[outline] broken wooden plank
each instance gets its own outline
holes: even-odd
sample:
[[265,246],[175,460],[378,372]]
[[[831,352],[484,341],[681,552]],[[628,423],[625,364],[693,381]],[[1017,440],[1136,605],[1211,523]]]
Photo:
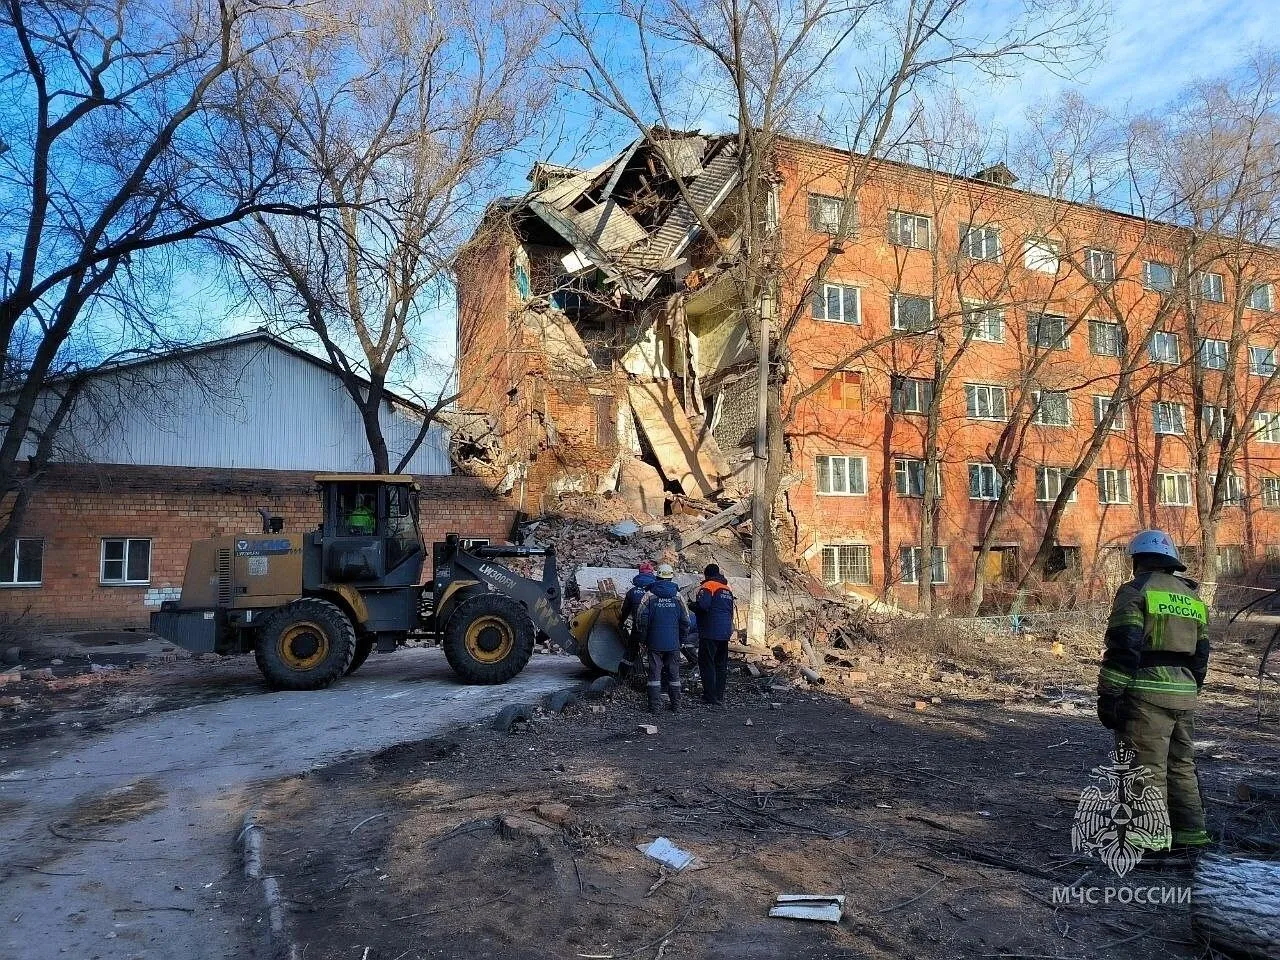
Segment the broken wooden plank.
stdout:
[[653,450],[663,474],[667,479],[678,483],[684,492],[711,498],[723,488],[713,458],[704,451],[683,409],[679,404],[669,381],[654,381],[646,383],[634,383],[629,387],[628,394],[636,421]]
[[679,541],[679,546],[682,550],[705,539],[708,535],[730,524],[740,517],[746,514],[751,508],[751,498],[745,498],[716,514],[698,526],[682,534]]

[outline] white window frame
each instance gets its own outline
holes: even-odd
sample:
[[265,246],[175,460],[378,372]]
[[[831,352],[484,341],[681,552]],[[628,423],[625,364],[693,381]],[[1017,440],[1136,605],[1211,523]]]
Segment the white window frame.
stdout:
[[1024,243],[1023,259],[1024,267],[1029,270],[1050,275],[1055,275],[1060,271],[1061,261],[1059,244],[1046,238],[1028,238]]
[[[891,244],[908,248],[928,250],[932,248],[933,233],[931,217],[907,211],[890,209],[888,213],[888,238]],[[923,233],[923,242],[921,242],[921,233]]]
[[1100,248],[1086,248],[1085,253],[1085,273],[1090,279],[1100,282],[1114,282],[1116,278],[1116,252]]
[[1265,283],[1253,286],[1250,291],[1247,304],[1249,308],[1263,312],[1274,312],[1274,300],[1272,284]]
[[1005,315],[1003,308],[983,303],[966,301],[963,305],[964,322],[966,335],[972,342],[1004,343]]
[[[1188,507],[1192,505],[1191,482],[1190,474],[1181,472],[1157,472],[1154,479],[1157,490],[1157,501],[1160,506],[1181,507]],[[1172,488],[1174,499],[1168,498]]]
[[1209,302],[1225,303],[1225,289],[1224,278],[1222,274],[1209,271],[1201,271],[1197,273],[1198,279],[1197,287],[1202,300]]
[[[920,550],[920,546],[901,546],[899,550],[900,582],[906,584],[919,584]],[[935,545],[931,549],[930,582],[935,585],[948,583],[946,547]],[[941,576],[937,576],[940,570]]]
[[969,259],[975,261],[1001,263],[1003,254],[1000,232],[997,226],[989,224],[969,224],[960,227],[960,244],[962,252]]
[[[1237,473],[1228,473],[1226,477],[1227,490],[1222,501],[1224,505],[1235,506],[1243,505],[1245,498],[1245,487],[1242,479]],[[1217,474],[1209,474],[1209,480],[1211,488],[1216,488],[1218,480]]]
[[[1033,422],[1037,425],[1051,427],[1066,427],[1072,424],[1070,395],[1068,391],[1038,390],[1033,392],[1033,403],[1035,407]],[[1044,408],[1041,404],[1041,397],[1046,394],[1061,395],[1065,411],[1065,420],[1044,420]]]
[[[870,546],[865,544],[831,544],[823,546],[821,557],[821,575],[824,582],[830,585],[848,584],[868,586],[872,584],[872,559]],[[847,550],[851,558],[849,566],[854,572],[855,579],[846,579],[841,575],[844,567],[841,554]],[[857,578],[860,561],[865,561],[866,579]],[[837,579],[829,579],[826,574],[829,559],[832,567]]]
[[[815,295],[811,301],[810,313],[814,319],[826,322],[841,323],[849,325],[862,325],[861,308],[861,288],[855,285],[832,282],[824,282],[821,287],[821,298]],[[838,301],[840,305],[840,316],[832,317],[829,312],[832,291],[838,291]],[[846,296],[849,292],[853,293],[855,317],[850,319],[845,315],[847,305]],[[820,302],[822,309],[821,316],[814,311]]]
[[[1069,319],[1064,315],[1048,313],[1027,313],[1027,326],[1028,344],[1032,349],[1066,351],[1070,349]],[[1051,343],[1044,343],[1041,329],[1042,321],[1047,318],[1061,321],[1061,336]]]
[[1280,509],[1280,476],[1263,476],[1259,478],[1260,484],[1260,499],[1264,509]]
[[[1056,501],[1070,472],[1070,468],[1059,466],[1037,465],[1036,470],[1036,502],[1051,503]],[[1078,498],[1079,483],[1073,488],[1068,502],[1075,503]],[[1050,476],[1054,477],[1056,489],[1050,494]]]
[[[1091,355],[1119,358],[1124,357],[1126,344],[1125,328],[1120,324],[1115,322],[1102,320],[1089,319],[1089,346]],[[1114,337],[1114,349],[1102,350],[1098,349],[1100,339],[1094,332],[1104,328],[1108,338]]]
[[[1143,285],[1148,290],[1165,293],[1172,291],[1176,285],[1176,275],[1173,265],[1159,261],[1143,261]],[[1162,268],[1168,271],[1168,281],[1167,286],[1156,285],[1153,279],[1154,268]]]
[[[989,502],[998,500],[1001,492],[1003,480],[993,464],[988,463],[970,462],[968,466],[968,500]],[[977,485],[978,495],[974,494],[974,483],[975,473],[978,481]]]
[[[1111,395],[1093,395],[1092,399],[1093,409],[1093,422],[1095,427],[1101,426],[1103,420],[1113,405]],[[1114,431],[1122,431],[1128,428],[1128,413],[1125,401],[1116,401],[1116,413],[1110,429]]]
[[[891,385],[890,411],[897,415],[909,414],[918,415],[927,414],[934,383],[931,379],[900,376],[895,378]],[[897,410],[893,409],[894,397],[900,393],[904,398],[903,409]],[[916,406],[911,406],[905,401],[909,399],[913,400]]]
[[[933,328],[936,324],[936,309],[933,299],[927,296],[900,292],[893,292],[890,297],[891,317],[891,327],[895,332],[916,333],[925,332]],[[919,300],[928,303],[928,324],[920,329],[914,329],[901,325],[899,319],[899,304],[902,299]]]
[[[19,537],[14,540],[3,561],[7,566],[7,572],[12,579],[0,580],[0,588],[41,587],[43,583],[44,537]],[[20,557],[22,550],[22,544],[40,544],[40,575],[38,580],[17,580],[20,567]]]
[[[1225,370],[1227,366],[1229,349],[1228,341],[1215,338],[1201,338],[1198,345],[1197,354],[1201,368],[1207,370]],[[1211,353],[1208,348],[1210,344],[1215,344]],[[1220,351],[1217,345],[1221,346]]]
[[[106,586],[137,586],[148,585],[151,581],[151,568],[153,556],[153,539],[142,537],[101,537],[100,544],[99,584]],[[129,579],[129,560],[136,543],[147,543],[147,575],[145,579]],[[123,555],[121,559],[108,561],[106,554],[108,543],[124,543]],[[121,579],[108,579],[106,575],[106,565],[109,562],[121,564]]]
[[1130,505],[1132,501],[1132,493],[1128,468],[1097,468],[1097,482],[1099,503],[1105,505]]
[[[815,493],[820,496],[866,496],[868,491],[867,456],[830,454],[815,456]],[[844,461],[845,490],[834,490],[834,461]],[[851,467],[857,463],[860,484],[854,484],[855,477]],[[826,490],[822,489],[823,485],[824,470]],[[862,489],[854,489],[858,485]]]
[[1249,371],[1251,375],[1269,378],[1275,375],[1277,368],[1280,363],[1280,358],[1276,347],[1268,347],[1249,345]]
[[1259,411],[1255,416],[1253,422],[1254,438],[1263,443],[1280,443],[1280,412]]
[[[968,419],[1003,422],[1008,420],[1008,393],[1007,386],[977,383],[965,383],[966,411]],[[979,413],[980,401],[984,397],[989,412],[985,415]],[[994,400],[998,395],[1000,399],[1000,413],[996,415]]]
[[[1154,331],[1148,347],[1149,360],[1154,363],[1174,365],[1180,363],[1180,340],[1176,333],[1168,331]],[[1168,349],[1171,344],[1172,350]]]
[[[1216,572],[1219,577],[1239,577],[1245,573],[1246,564],[1243,544],[1220,544],[1217,549],[1216,566]],[[1229,566],[1223,561],[1229,557],[1238,560],[1238,563],[1233,563]]]
[[[894,487],[896,495],[911,498],[924,498],[924,484],[925,460],[918,458],[894,457]],[[933,485],[935,498],[941,497],[941,464],[936,462]],[[912,492],[913,479],[919,477],[919,492]]]
[[[1152,401],[1152,409],[1153,431],[1155,435],[1184,436],[1186,432],[1185,408],[1183,404],[1171,401]],[[1165,418],[1168,422],[1169,429],[1161,429],[1162,418],[1161,413],[1162,409],[1167,411],[1171,415]]]
[[1227,422],[1227,408],[1215,405],[1207,404],[1202,407],[1202,414],[1201,419],[1205,436],[1214,439],[1221,439],[1224,435]]
[[[808,221],[811,232],[838,235],[840,230],[840,224],[844,216],[844,206],[847,201],[844,197],[808,192]],[[820,216],[826,204],[834,205],[835,218],[833,223],[827,218]]]

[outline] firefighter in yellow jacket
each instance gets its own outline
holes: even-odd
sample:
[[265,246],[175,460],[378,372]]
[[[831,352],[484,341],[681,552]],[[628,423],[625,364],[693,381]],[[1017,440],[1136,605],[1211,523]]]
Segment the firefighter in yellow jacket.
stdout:
[[1209,842],[1193,755],[1193,727],[1197,693],[1204,684],[1209,656],[1207,607],[1198,594],[1196,581],[1177,575],[1186,570],[1170,537],[1160,530],[1147,530],[1136,535],[1128,546],[1135,578],[1118,589],[1109,618],[1098,690],[1098,713],[1101,723],[1136,752],[1135,762],[1144,767],[1165,796],[1172,836],[1151,839],[1152,848],[1191,851]]

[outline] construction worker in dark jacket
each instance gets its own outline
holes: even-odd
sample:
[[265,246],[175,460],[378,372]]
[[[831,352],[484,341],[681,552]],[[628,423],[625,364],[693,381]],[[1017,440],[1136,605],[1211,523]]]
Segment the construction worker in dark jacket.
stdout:
[[1098,688],[1098,714],[1102,724],[1136,752],[1135,763],[1144,766],[1165,797],[1171,830],[1170,836],[1142,839],[1153,850],[1178,850],[1189,853],[1209,842],[1193,754],[1194,713],[1198,692],[1205,682],[1209,655],[1206,606],[1197,593],[1197,582],[1176,574],[1186,570],[1170,537],[1160,530],[1147,530],[1135,535],[1127,550],[1133,561],[1134,579],[1119,588],[1110,613]]
[[667,685],[670,709],[674,712],[679,711],[681,694],[680,667],[681,647],[689,632],[689,611],[674,581],[674,570],[668,563],[661,563],[656,570],[657,580],[643,598],[636,615],[637,633],[649,650],[649,676],[647,686],[649,712],[655,712],[659,709],[664,678]]
[[719,705],[723,703],[728,663],[728,643],[734,629],[734,596],[717,564],[709,564],[704,570],[704,580],[694,600],[694,604],[699,640],[699,669],[703,689],[702,698],[705,703]]
[[619,617],[619,621],[624,621],[630,616],[634,615],[649,587],[655,583],[657,578],[654,574],[654,565],[648,561],[644,561],[639,565],[637,574],[632,581],[633,586],[626,591]]

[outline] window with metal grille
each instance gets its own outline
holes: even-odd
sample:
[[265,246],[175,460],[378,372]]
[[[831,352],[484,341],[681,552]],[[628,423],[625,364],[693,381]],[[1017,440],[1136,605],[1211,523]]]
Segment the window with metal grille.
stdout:
[[1060,255],[1058,243],[1042,238],[1031,238],[1024,242],[1024,265],[1027,269],[1048,274],[1056,274],[1060,266]]
[[1116,276],[1116,257],[1113,251],[1096,248],[1090,248],[1085,251],[1084,266],[1086,275],[1095,281],[1104,282],[1114,281]]
[[892,383],[892,409],[894,413],[919,414],[927,413],[933,400],[934,381],[927,379],[900,377],[894,377]]
[[1251,374],[1264,377],[1272,377],[1276,372],[1277,367],[1276,348],[1269,347],[1249,346],[1249,366]]
[[971,260],[997,262],[1001,259],[1001,248],[998,228],[990,225],[969,225],[960,227],[960,245],[962,253]]
[[1264,508],[1271,509],[1280,509],[1280,477],[1261,477],[1260,482],[1261,501]]
[[845,583],[859,585],[868,585],[872,582],[871,573],[871,554],[870,547],[866,545],[834,545],[824,547],[822,551],[822,574],[824,582],[830,584]]
[[1254,434],[1256,439],[1265,443],[1280,443],[1280,413],[1274,412],[1259,412],[1254,419]]
[[1143,265],[1143,277],[1144,285],[1147,289],[1160,292],[1167,292],[1173,290],[1175,277],[1173,268],[1170,264],[1154,261],[1145,261]]
[[[1070,471],[1064,467],[1037,466],[1036,471],[1036,499],[1040,502],[1055,502],[1061,494],[1063,488]],[[1077,502],[1078,485],[1072,489],[1068,502]]]
[[1120,324],[1110,322],[1091,320],[1089,324],[1090,336],[1090,350],[1093,354],[1103,356],[1120,357],[1124,355],[1126,345],[1124,328]]
[[1188,506],[1192,503],[1190,476],[1185,473],[1157,473],[1155,477],[1156,483],[1158,504],[1169,506]]
[[1156,401],[1152,403],[1154,433],[1164,435],[1185,435],[1185,409],[1183,404],[1165,401]]
[[42,582],[44,541],[40,538],[20,538],[15,540],[0,558],[0,586],[40,586]]
[[1001,491],[1002,479],[993,464],[971,463],[968,465],[969,487],[969,499],[974,500],[985,500],[992,501],[998,499]]
[[1028,343],[1031,347],[1049,350],[1065,350],[1069,348],[1068,322],[1066,317],[1061,315],[1028,313]]
[[1222,303],[1225,299],[1224,279],[1222,275],[1214,272],[1199,272],[1198,277],[1198,287],[1201,297],[1206,301]]
[[1198,348],[1198,356],[1201,366],[1207,370],[1223,370],[1227,368],[1228,350],[1228,342],[1220,339],[1206,338],[1200,340]]
[[818,494],[841,495],[865,495],[867,491],[867,483],[866,458],[858,456],[820,456],[816,458],[817,490]]
[[891,325],[893,330],[905,332],[922,332],[931,329],[934,324],[934,306],[931,298],[921,296],[896,293],[891,296]]
[[1046,391],[1033,391],[1033,402],[1035,406],[1034,422],[1039,425],[1054,426],[1066,426],[1070,424],[1070,401],[1067,393],[1063,391]]
[[979,384],[965,384],[967,416],[972,419],[996,420],[1002,421],[1007,419],[1007,389],[1002,386]]
[[[924,497],[925,460],[898,457],[894,461],[894,470],[895,490],[898,495],[909,497]],[[933,493],[935,497],[941,495],[940,464],[935,464],[933,483]]]
[[1149,345],[1149,357],[1154,363],[1175,364],[1179,362],[1180,356],[1179,342],[1176,334],[1164,331],[1155,331]]
[[979,304],[966,304],[964,310],[964,318],[966,335],[975,341],[992,342],[1004,342],[1004,311],[996,307]]
[[824,283],[815,291],[811,303],[811,315],[816,319],[853,324],[861,324],[860,303],[860,289],[855,286],[831,283]]
[[[919,583],[921,559],[921,547],[901,547],[899,551],[901,582],[912,584]],[[934,584],[942,584],[947,582],[946,547],[936,546],[931,549],[930,582]]]
[[1273,308],[1273,293],[1271,284],[1261,284],[1253,287],[1249,293],[1248,304],[1251,309],[1270,312]]
[[901,246],[928,250],[931,246],[931,217],[903,211],[889,210],[888,215],[887,235],[890,243]]
[[102,538],[101,543],[100,566],[100,582],[104,584],[120,585],[129,584],[148,584],[150,579],[151,540],[138,538]]
[[1130,480],[1128,468],[1098,468],[1097,473],[1098,496],[1100,504],[1131,504]]
[[1106,395],[1094,395],[1092,399],[1093,403],[1093,420],[1095,427],[1102,425],[1114,405],[1114,415],[1112,419],[1110,429],[1118,431],[1127,429],[1127,410],[1123,401],[1117,401],[1113,404],[1111,396]]
[[808,197],[808,210],[810,227],[812,231],[834,235],[840,233],[840,226],[844,211],[845,202],[843,198],[810,193]]

